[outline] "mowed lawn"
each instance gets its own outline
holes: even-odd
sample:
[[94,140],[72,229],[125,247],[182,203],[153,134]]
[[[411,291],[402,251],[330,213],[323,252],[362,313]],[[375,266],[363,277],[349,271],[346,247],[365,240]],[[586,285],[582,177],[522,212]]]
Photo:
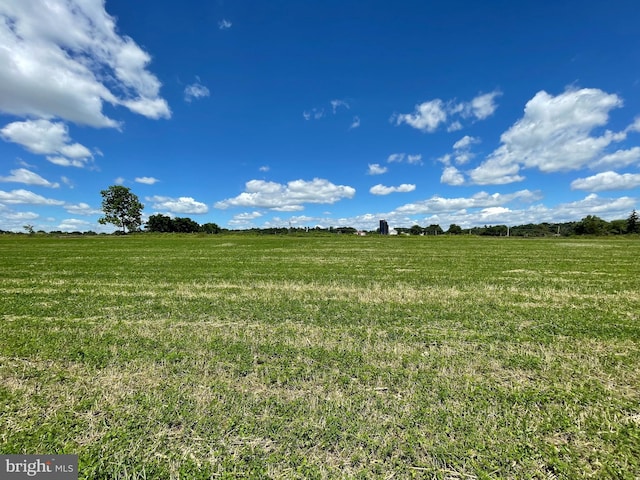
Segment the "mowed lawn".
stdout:
[[325,478],[539,478],[640,478],[640,238],[544,239],[459,237],[253,236],[160,236],[148,235],[73,237],[0,235],[0,453],[78,453],[81,479]]

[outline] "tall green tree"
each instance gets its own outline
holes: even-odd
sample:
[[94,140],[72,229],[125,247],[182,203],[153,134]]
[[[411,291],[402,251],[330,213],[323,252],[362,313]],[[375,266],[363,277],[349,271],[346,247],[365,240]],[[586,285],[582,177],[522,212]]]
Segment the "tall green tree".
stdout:
[[113,185],[101,191],[102,199],[102,208],[104,215],[98,220],[100,224],[105,224],[110,223],[121,228],[123,233],[137,230],[141,224],[141,214],[144,206],[139,200],[137,196],[127,187],[117,185]]
[[603,235],[607,233],[608,226],[608,222],[597,216],[593,215],[588,215],[575,225],[575,233],[579,235]]
[[461,227],[459,225],[455,224],[450,224],[449,228],[447,232],[447,233],[456,235],[464,233]]
[[206,233],[211,234],[216,234],[220,233],[221,229],[216,223],[206,223],[201,226],[201,230]]
[[164,233],[169,232],[173,232],[173,224],[172,219],[168,216],[160,214],[154,214],[149,217],[146,225],[146,229],[150,232],[162,232]]
[[627,219],[626,228],[626,233],[640,233],[640,220],[635,208]]

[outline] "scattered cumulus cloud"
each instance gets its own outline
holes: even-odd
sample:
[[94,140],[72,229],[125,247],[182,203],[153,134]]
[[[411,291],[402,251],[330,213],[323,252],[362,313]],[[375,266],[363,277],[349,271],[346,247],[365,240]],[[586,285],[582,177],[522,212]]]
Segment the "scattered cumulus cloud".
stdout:
[[136,177],[134,180],[135,182],[148,185],[152,185],[158,182],[159,182],[159,180],[153,177]]
[[32,153],[46,155],[48,160],[56,165],[82,167],[87,165],[93,158],[89,149],[78,143],[71,143],[67,125],[61,122],[52,122],[48,120],[40,119],[13,122],[0,129],[0,137],[6,141],[19,144]]
[[386,186],[379,184],[370,188],[370,193],[374,195],[386,195],[399,192],[404,193],[410,192],[415,190],[416,186],[413,184],[402,184],[398,186]]
[[346,101],[342,100],[334,99],[336,100],[331,100],[330,102],[332,109],[333,114],[336,114],[339,107],[342,107],[346,109],[350,109],[350,106]]
[[191,197],[184,197],[174,198],[163,196],[154,196],[145,198],[147,201],[152,202],[152,208],[159,211],[167,211],[176,214],[202,214],[207,213],[209,209],[206,204],[195,200]]
[[404,153],[394,153],[389,155],[387,159],[387,163],[406,163],[416,165],[422,164],[422,155],[418,154],[411,155],[411,154],[408,155]]
[[464,105],[465,117],[474,117],[479,120],[483,120],[491,116],[497,110],[496,98],[502,94],[498,91],[493,92],[477,96],[469,103]]
[[453,159],[457,165],[463,165],[467,163],[476,156],[471,152],[471,146],[480,142],[479,138],[472,137],[467,135],[458,141],[453,145],[454,152],[453,155]]
[[584,190],[592,192],[608,191],[613,190],[626,190],[640,187],[640,174],[634,174],[628,173],[624,174],[620,174],[613,171],[607,171],[585,178],[576,179],[571,184],[572,190]]
[[81,202],[77,204],[68,204],[63,207],[69,213],[75,215],[84,215],[88,216],[93,215],[98,215],[103,213],[102,210],[92,208],[88,203]]
[[626,130],[628,132],[632,132],[630,131],[636,132],[640,132],[640,117],[637,117],[634,121],[634,123],[629,126]]
[[65,219],[57,226],[57,230],[68,232],[81,231],[86,231],[91,229],[95,225],[85,220],[76,219],[70,218],[72,219]]
[[404,123],[416,129],[430,133],[435,131],[442,124],[446,122],[448,116],[446,110],[446,106],[443,101],[439,99],[429,101],[416,105],[414,113],[404,114],[398,114],[395,118],[396,126]]
[[210,96],[210,92],[208,88],[200,82],[200,80],[198,77],[197,81],[192,84],[186,86],[184,92],[184,98],[186,102],[191,103],[192,101]]
[[[0,2],[0,66],[0,113],[28,119],[7,124],[1,131],[0,139],[21,145],[32,153],[45,155],[48,161],[59,166],[84,168],[93,160],[93,155],[84,145],[71,141],[68,133],[67,122],[98,128],[121,128],[121,122],[105,114],[104,105],[125,107],[131,111],[152,119],[171,118],[171,112],[167,102],[160,95],[161,82],[148,69],[151,59],[150,55],[138,46],[132,38],[118,34],[116,19],[105,12],[105,2],[100,0],[51,0],[46,2]],[[96,148],[95,155],[102,155]]]
[[[556,96],[540,91],[526,104],[524,116],[505,132],[501,136],[501,145],[493,152],[477,167],[469,172],[472,182],[476,184],[505,184],[520,181],[525,178],[519,172],[524,168],[535,168],[544,173],[575,170],[596,165],[600,162],[606,162],[605,149],[614,142],[618,142],[626,139],[626,132],[615,133],[607,130],[600,134],[594,134],[594,130],[605,126],[608,122],[610,110],[622,107],[622,101],[616,94],[609,94],[601,90],[584,88],[579,90],[572,89]],[[610,164],[627,161],[623,157],[637,159],[640,150],[616,154],[609,158]]]
[[623,168],[631,165],[640,163],[640,147],[635,147],[625,150],[617,150],[616,152],[602,156],[599,160],[595,161],[591,166],[593,168]]
[[319,204],[331,204],[346,198],[352,198],[355,194],[355,189],[349,186],[336,185],[325,179],[316,178],[310,181],[300,180],[291,181],[285,184],[260,180],[251,180],[246,183],[244,192],[236,197],[217,202],[214,207],[221,209],[232,207],[243,207],[266,208],[278,211],[301,211],[306,203]]
[[21,183],[29,185],[40,186],[52,188],[59,188],[60,184],[56,182],[51,182],[37,174],[25,168],[10,170],[10,176],[0,176],[0,182],[8,182]]
[[484,208],[502,206],[516,200],[522,202],[529,203],[541,199],[540,192],[534,192],[525,189],[511,194],[503,194],[499,193],[489,194],[485,192],[481,192],[477,193],[471,197],[447,198],[435,196],[423,201],[407,204],[396,209],[396,212],[408,214],[424,214],[454,211],[471,208]]
[[463,126],[460,119],[484,120],[492,115],[497,108],[496,99],[502,93],[495,91],[490,93],[479,95],[468,102],[444,101],[440,99],[435,99],[424,102],[415,106],[414,112],[403,114],[393,114],[392,119],[396,125],[406,124],[425,133],[435,132],[441,126],[448,123],[447,131],[459,131]]
[[262,217],[262,213],[256,211],[252,212],[246,212],[235,215],[232,218],[228,223],[233,228],[246,228],[251,226],[253,221],[254,220]]
[[309,110],[305,110],[303,113],[303,118],[308,121],[314,119],[314,120],[318,120],[324,117],[325,115],[324,109],[312,108],[314,109]]
[[469,147],[474,144],[479,143],[479,139],[476,138],[471,136],[466,135],[462,138],[456,142],[455,142],[453,146],[454,150],[458,150],[465,149]]
[[226,19],[223,19],[218,22],[218,28],[221,30],[227,30],[231,28],[233,24],[232,23],[232,22]]
[[355,129],[361,126],[361,121],[359,117],[358,116],[354,116],[351,124],[349,128],[351,129]]
[[0,111],[16,116],[47,119],[58,118],[62,120],[95,127],[120,127],[120,122],[106,116],[102,108],[105,102],[114,106],[122,106],[150,118],[169,118],[171,114],[168,104],[159,94],[161,83],[147,68],[151,61],[150,55],[138,46],[132,38],[117,33],[116,20],[105,11],[103,0],[52,0],[45,2],[0,2],[0,36],[4,48],[0,49],[0,63],[4,66],[0,71]]
[[47,198],[30,191],[22,189],[17,189],[9,192],[0,190],[0,204],[9,204],[13,205],[20,204],[37,205],[56,206],[60,206],[66,203],[63,201]]
[[465,184],[465,179],[463,174],[454,166],[448,166],[444,168],[444,169],[440,179],[441,183],[450,185],[455,186],[460,186]]
[[374,163],[376,164],[369,164],[367,174],[370,175],[378,175],[386,173],[388,170],[388,168],[380,165],[381,164]]
[[270,167],[265,165],[260,167],[259,166],[259,171],[262,172],[268,172],[270,169]]

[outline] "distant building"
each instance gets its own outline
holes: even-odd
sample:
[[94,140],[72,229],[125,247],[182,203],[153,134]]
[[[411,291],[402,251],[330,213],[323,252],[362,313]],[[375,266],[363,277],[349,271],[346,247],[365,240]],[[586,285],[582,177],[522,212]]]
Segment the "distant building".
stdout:
[[380,220],[379,225],[379,230],[381,235],[389,235],[389,228],[388,224],[386,220]]

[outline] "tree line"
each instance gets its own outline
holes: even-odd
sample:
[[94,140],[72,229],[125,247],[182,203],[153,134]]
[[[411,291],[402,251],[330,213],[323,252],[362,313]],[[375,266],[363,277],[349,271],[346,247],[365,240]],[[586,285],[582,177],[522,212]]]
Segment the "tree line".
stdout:
[[[396,227],[396,233],[406,235],[459,235],[466,234],[486,236],[518,236],[527,237],[589,235],[616,235],[640,233],[640,220],[635,208],[626,219],[607,221],[595,215],[589,215],[577,222],[528,224],[515,226],[495,225],[464,229],[456,224],[451,224],[446,232],[438,223],[424,227],[417,225],[408,228]],[[197,233],[216,234],[226,231],[214,223],[200,224],[188,217],[172,217],[160,214],[151,215],[146,223],[142,223],[142,211],[144,206],[129,188],[115,185],[101,191],[103,216],[98,221],[102,224],[112,224],[120,229],[118,233],[136,232],[169,233]],[[260,234],[317,234],[321,233],[338,234],[354,234],[362,232],[349,226],[321,228],[297,227],[254,228],[235,231]],[[25,231],[30,234],[36,233],[31,225],[24,225]],[[71,232],[75,234],[95,234],[95,232]],[[366,233],[381,233],[377,229]],[[49,233],[65,234],[58,231]],[[0,233],[12,233],[1,230]]]
[[469,234],[485,236],[515,236],[530,237],[588,235],[611,235],[634,234],[640,233],[640,221],[637,211],[633,210],[627,219],[614,220],[609,222],[595,215],[588,215],[579,221],[559,223],[551,223],[545,222],[538,224],[533,223],[513,226],[504,225],[494,225],[464,229],[455,224],[451,224],[446,232],[439,225],[433,224],[426,227],[415,225],[409,228],[396,228],[397,233],[415,235],[437,235],[448,234],[452,235]]

